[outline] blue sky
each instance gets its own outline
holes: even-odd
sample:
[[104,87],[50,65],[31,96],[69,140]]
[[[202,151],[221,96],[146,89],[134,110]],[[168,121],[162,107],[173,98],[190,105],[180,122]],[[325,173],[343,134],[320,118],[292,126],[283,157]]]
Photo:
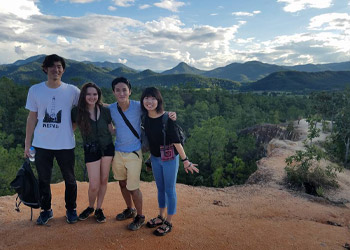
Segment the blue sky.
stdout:
[[223,66],[235,62],[258,60],[262,62],[281,65],[292,65],[312,63],[317,64],[350,61],[350,0],[219,0],[215,1],[197,0],[157,0],[153,1],[127,0],[0,0],[0,64],[12,63],[17,60],[40,54],[58,54],[66,58],[79,60],[119,62],[136,69],[166,70],[183,62],[200,69],[207,70]]

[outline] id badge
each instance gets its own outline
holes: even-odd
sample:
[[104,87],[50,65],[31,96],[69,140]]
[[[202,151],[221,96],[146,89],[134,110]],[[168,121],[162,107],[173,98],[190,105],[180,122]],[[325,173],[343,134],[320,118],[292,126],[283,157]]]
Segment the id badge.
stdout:
[[161,146],[163,145],[160,146],[161,160],[164,161],[169,161],[174,159],[175,157],[175,155],[174,146],[172,145]]

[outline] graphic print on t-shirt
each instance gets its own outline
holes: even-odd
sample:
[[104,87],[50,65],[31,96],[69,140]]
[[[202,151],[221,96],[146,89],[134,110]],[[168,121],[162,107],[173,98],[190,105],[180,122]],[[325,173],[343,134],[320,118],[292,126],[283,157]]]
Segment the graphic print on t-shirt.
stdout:
[[[55,96],[53,96],[51,104],[50,111],[48,111],[49,107],[45,110],[45,115],[43,121],[43,127],[52,128],[58,128],[58,124],[62,123],[61,122],[62,110],[60,110],[56,113],[55,101]],[[57,124],[52,124],[55,123]]]

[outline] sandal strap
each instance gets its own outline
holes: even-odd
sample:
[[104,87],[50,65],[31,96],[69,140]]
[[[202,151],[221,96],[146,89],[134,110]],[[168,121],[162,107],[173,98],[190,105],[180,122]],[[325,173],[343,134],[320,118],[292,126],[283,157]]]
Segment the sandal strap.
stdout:
[[164,223],[165,225],[171,228],[172,228],[172,224],[169,222],[165,220]]
[[168,232],[172,229],[172,224],[169,222],[165,220],[164,222],[157,230],[159,233],[159,230],[162,230],[164,234]]
[[[161,215],[158,215],[157,218],[161,220],[163,223],[165,221],[165,217],[164,219]],[[155,217],[155,219],[156,219],[156,218]]]
[[156,224],[156,220],[159,219],[162,221],[163,224],[165,220],[165,218],[164,218],[160,215],[158,215],[158,216],[150,220],[152,223],[152,224]]

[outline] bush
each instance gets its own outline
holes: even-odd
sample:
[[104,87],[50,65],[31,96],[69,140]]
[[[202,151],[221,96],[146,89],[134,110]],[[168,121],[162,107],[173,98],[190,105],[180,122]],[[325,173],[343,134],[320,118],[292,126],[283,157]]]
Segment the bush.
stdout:
[[331,187],[339,187],[336,180],[337,176],[337,172],[342,172],[342,167],[334,164],[330,164],[325,168],[321,167],[319,164],[322,159],[325,159],[325,155],[322,149],[312,143],[312,139],[318,136],[318,132],[315,125],[313,118],[310,118],[308,140],[304,140],[305,151],[298,151],[293,155],[285,159],[287,164],[285,169],[287,173],[287,179],[288,183],[295,187],[303,187],[306,193],[319,196],[323,195],[324,190]]

